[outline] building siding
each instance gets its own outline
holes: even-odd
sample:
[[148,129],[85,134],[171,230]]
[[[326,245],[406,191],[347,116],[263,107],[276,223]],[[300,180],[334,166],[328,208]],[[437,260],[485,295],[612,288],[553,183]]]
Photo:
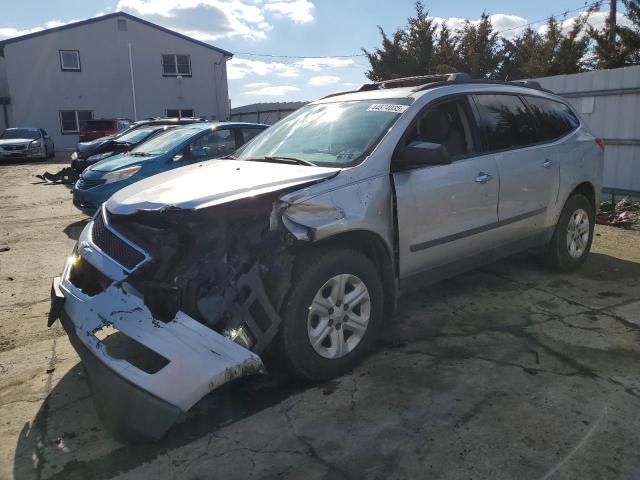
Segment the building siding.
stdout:
[[563,75],[536,79],[542,86],[565,98],[573,105],[595,135],[605,140],[605,162],[603,184],[606,191],[612,191],[636,196],[640,195],[640,65],[618,69],[594,71],[570,75]]
[[[223,120],[228,118],[228,91],[225,58],[221,53],[138,22],[126,17],[111,17],[107,19],[7,44],[4,48],[9,92],[11,98],[10,121],[13,126],[35,126],[45,128],[54,139],[57,149],[73,149],[78,140],[77,134],[62,134],[59,115],[60,110],[92,110],[95,118],[134,118],[128,44],[132,44],[133,71],[135,82],[137,114],[138,119],[165,115],[167,109],[194,109],[196,115]],[[161,58],[162,53],[187,54],[191,56],[192,77],[163,77]],[[61,71],[58,51],[62,50],[79,50],[82,71],[78,72]],[[118,31],[117,18],[127,19],[127,31]]]

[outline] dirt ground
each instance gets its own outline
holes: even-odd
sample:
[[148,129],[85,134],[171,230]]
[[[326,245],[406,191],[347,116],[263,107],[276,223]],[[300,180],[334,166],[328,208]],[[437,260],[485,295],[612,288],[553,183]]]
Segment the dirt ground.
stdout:
[[374,353],[350,374],[323,385],[301,385],[276,375],[244,379],[204,399],[158,444],[127,446],[112,441],[96,416],[81,366],[60,325],[46,328],[51,277],[57,276],[87,218],[73,208],[66,186],[38,184],[32,175],[57,165],[0,165],[0,251],[0,282],[0,478],[35,479],[181,478],[386,479],[423,478],[472,479],[640,479],[640,233],[598,226],[592,254],[579,273],[563,276],[544,269],[526,254],[477,270],[401,299],[400,307]]

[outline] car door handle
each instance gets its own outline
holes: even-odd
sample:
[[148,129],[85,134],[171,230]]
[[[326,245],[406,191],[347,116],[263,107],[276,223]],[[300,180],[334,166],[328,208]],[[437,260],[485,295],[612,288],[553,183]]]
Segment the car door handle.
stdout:
[[546,168],[550,168],[552,166],[553,162],[551,160],[547,159],[546,159],[543,164],[544,167]]
[[481,171],[475,179],[475,182],[483,184],[486,184],[492,177],[492,175],[482,172]]

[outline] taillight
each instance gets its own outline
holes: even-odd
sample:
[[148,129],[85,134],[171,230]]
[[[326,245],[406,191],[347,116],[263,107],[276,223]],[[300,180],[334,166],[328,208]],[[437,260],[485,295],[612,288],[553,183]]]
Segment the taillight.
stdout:
[[595,141],[598,146],[604,151],[605,149],[605,143],[604,139],[600,138],[596,138]]

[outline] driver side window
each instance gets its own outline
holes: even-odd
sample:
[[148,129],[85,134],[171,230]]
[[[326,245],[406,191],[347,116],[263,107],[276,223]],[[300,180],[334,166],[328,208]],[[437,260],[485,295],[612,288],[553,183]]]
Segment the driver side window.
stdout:
[[475,151],[470,115],[465,99],[457,98],[436,104],[420,114],[416,122],[411,128],[406,140],[407,145],[415,141],[434,143],[443,145],[447,150],[452,160],[471,154]]
[[236,150],[235,136],[233,131],[229,129],[224,129],[211,132],[195,140],[190,146],[190,152],[193,159],[195,160],[215,158],[230,154]]

